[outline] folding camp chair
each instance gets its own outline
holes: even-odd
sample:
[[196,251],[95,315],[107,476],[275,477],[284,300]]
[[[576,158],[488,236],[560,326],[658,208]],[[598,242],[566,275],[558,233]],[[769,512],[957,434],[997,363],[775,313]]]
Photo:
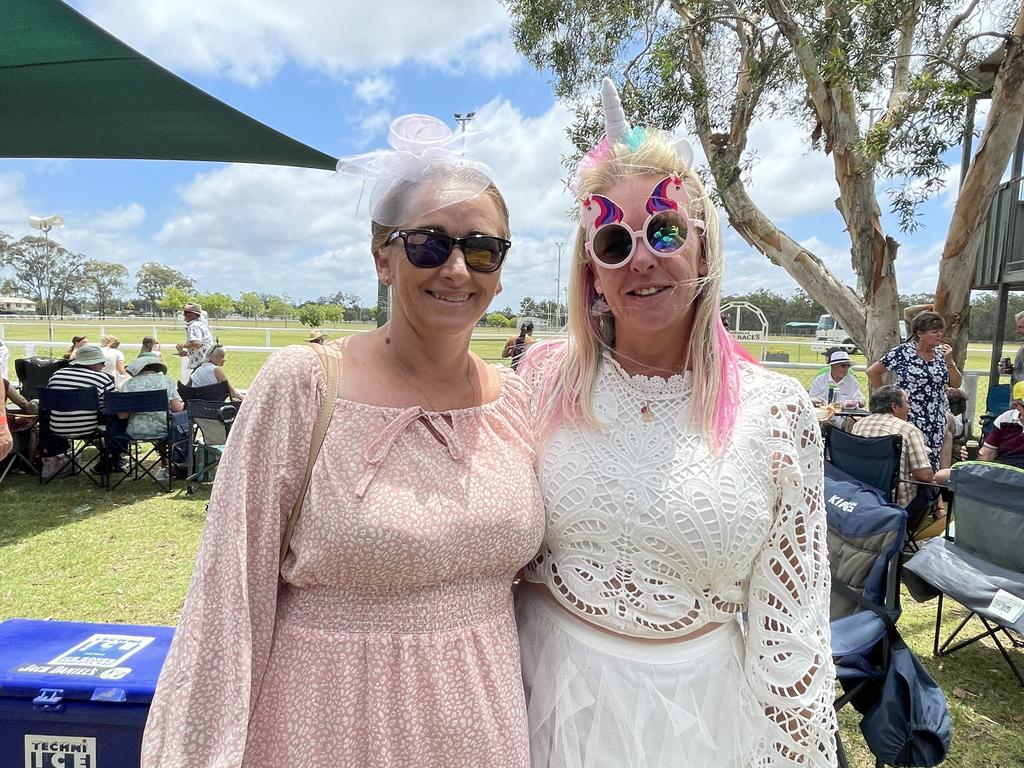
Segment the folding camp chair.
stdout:
[[[40,429],[49,429],[51,411],[66,412],[95,412],[97,417],[97,426],[81,433],[71,434],[62,433],[56,436],[69,440],[70,445],[66,454],[69,459],[69,474],[84,474],[97,485],[103,487],[107,481],[104,458],[106,454],[105,435],[99,407],[98,391],[91,387],[71,389],[57,389],[43,387],[38,390]],[[97,453],[86,461],[84,452],[90,447],[96,447]],[[57,475],[47,478],[39,474],[40,485],[45,485]],[[97,467],[99,472],[92,468]]]
[[[837,710],[852,702],[863,712],[862,699],[872,684],[885,678],[890,660],[890,646],[894,625],[899,616],[900,554],[906,534],[906,511],[901,507],[887,502],[873,489],[836,469],[827,466],[825,484],[828,548],[833,590],[830,610],[833,660],[844,692],[834,703]],[[845,754],[837,735],[839,762],[844,768],[847,764]]]
[[198,387],[193,387],[180,382],[178,384],[178,390],[183,402],[187,403],[191,401],[196,400],[215,402],[223,402],[228,400],[230,395],[230,385],[225,381],[210,385]]
[[[2,469],[0,469],[0,484],[4,481],[9,473],[19,466],[31,473],[38,476],[40,471],[33,461],[35,450],[38,423],[36,417],[24,416],[20,426],[10,426],[10,420],[8,421],[13,441],[11,453],[3,462]],[[0,418],[5,418],[1,414]]]
[[997,384],[989,387],[986,398],[985,412],[979,417],[982,439],[991,431],[993,423],[998,416],[1010,409],[1011,384]]
[[[186,488],[187,495],[194,493],[196,483],[205,481],[215,470],[220,460],[220,455],[226,442],[240,403],[234,402],[226,403],[222,401],[191,400],[185,403],[189,418]],[[196,459],[197,455],[201,456],[201,462],[197,465]]]
[[29,357],[14,359],[15,372],[19,381],[20,394],[28,400],[32,400],[38,398],[39,389],[47,386],[49,379],[55,371],[68,365],[69,361],[58,358]]
[[[167,446],[170,422],[168,408],[168,399],[166,389],[149,391],[127,392],[111,392],[106,394],[105,407],[108,420],[107,427],[107,445],[121,447],[128,462],[125,474],[107,487],[112,490],[129,478],[136,480],[148,475],[162,490],[171,491],[171,480],[169,474],[165,483],[153,473],[154,466],[159,468],[160,462],[146,464],[147,460],[155,453],[160,454],[161,444]],[[135,414],[146,412],[159,412],[163,414],[163,434],[143,435],[132,435],[127,431],[130,421],[119,418],[121,413]],[[149,444],[149,448],[143,454],[142,449],[143,444]]]
[[[987,462],[962,462],[953,467],[950,482],[953,500],[947,519],[945,536],[932,539],[922,546],[920,552],[906,563],[906,570],[934,589],[938,596],[933,652],[938,656],[946,656],[985,637],[990,637],[1023,688],[1024,676],[1003,642],[1018,649],[1024,646],[1019,638],[1024,637],[1024,479],[1024,469]],[[967,608],[968,614],[945,641],[940,643],[942,612],[946,595]],[[986,631],[952,645],[971,619],[977,617]]]
[[833,428],[825,434],[825,450],[828,461],[842,471],[875,490],[888,502],[895,501],[897,485],[900,479],[900,462],[902,450],[902,435],[889,435],[878,437],[864,437]]

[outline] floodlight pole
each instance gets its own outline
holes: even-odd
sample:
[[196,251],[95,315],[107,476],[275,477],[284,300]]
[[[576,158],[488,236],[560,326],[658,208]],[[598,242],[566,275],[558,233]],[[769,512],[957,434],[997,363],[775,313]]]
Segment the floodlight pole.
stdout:
[[[62,216],[58,214],[53,214],[48,217],[30,217],[29,221],[29,225],[42,231],[44,238],[44,255],[48,265],[50,246],[48,234],[54,225],[63,226],[64,221]],[[53,338],[52,317],[52,305],[47,307],[48,337],[49,341],[50,353],[52,355]],[[47,299],[48,305],[52,303],[52,287],[50,287]]]
[[465,154],[465,136],[466,126],[475,116],[475,110],[464,114],[458,112],[454,113],[454,119],[460,126],[460,133],[462,137],[462,154]]

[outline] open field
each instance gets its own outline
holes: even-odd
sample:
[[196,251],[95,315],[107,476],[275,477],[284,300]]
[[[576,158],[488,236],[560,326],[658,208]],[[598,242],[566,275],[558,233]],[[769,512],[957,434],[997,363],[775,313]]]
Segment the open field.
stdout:
[[[202,529],[209,485],[194,497],[187,497],[179,485],[171,494],[159,494],[152,483],[126,484],[112,492],[94,488],[84,479],[63,479],[41,489],[30,477],[18,475],[0,485],[0,620],[12,617],[172,625],[177,621]],[[934,623],[934,603],[917,604],[904,595],[904,614],[899,623],[905,638],[946,692],[954,720],[954,740],[947,768],[1022,768],[1024,761],[1024,695],[992,644],[976,644],[940,661],[931,657],[931,636]],[[857,715],[848,707],[840,716],[852,767],[865,768],[872,765],[857,726]],[[944,623],[947,633],[957,620],[954,611]],[[1024,665],[1024,651],[1012,651],[1017,662]]]
[[[216,329],[213,334],[229,348],[226,369],[234,387],[247,388],[271,352],[265,351],[241,351],[230,347],[266,347],[268,329],[271,348],[302,342],[309,330],[294,321],[284,322],[260,319],[258,327],[245,327],[252,322],[232,319],[214,321],[231,328]],[[165,359],[169,360],[172,374],[177,372],[172,359],[167,353],[184,335],[183,326],[169,318],[159,321],[144,321],[118,318],[104,321],[103,331],[118,335],[124,345],[138,344],[143,336],[155,333],[165,346]],[[822,364],[823,356],[812,351],[808,337],[771,337],[766,344],[750,342],[743,344],[754,356],[760,358],[763,349],[788,353],[791,363],[801,365]],[[7,377],[14,377],[13,358],[25,355],[25,346],[20,341],[47,339],[47,326],[44,322],[6,319],[1,323],[11,354]],[[514,332],[509,329],[477,328],[471,348],[486,361],[499,362],[504,341]],[[988,385],[987,375],[992,344],[974,343],[969,346],[966,370],[987,372],[978,381],[978,397],[974,407],[975,418],[982,412]],[[66,350],[72,335],[83,334],[98,342],[101,329],[99,321],[94,319],[87,322],[55,322],[54,336],[61,341],[53,346],[54,355],[60,355]],[[807,387],[816,374],[814,369],[790,368],[780,365],[777,369],[795,377]],[[375,325],[367,323],[347,323],[329,334],[335,337],[371,330]],[[1009,341],[1004,344],[1004,354],[1013,357],[1017,342]],[[868,362],[862,354],[851,355],[855,366],[865,366]],[[137,347],[125,347],[127,360],[135,356]],[[867,382],[862,370],[858,375],[866,394]],[[46,354],[46,347],[37,348],[37,354]],[[546,337],[544,333],[538,333],[539,340]]]

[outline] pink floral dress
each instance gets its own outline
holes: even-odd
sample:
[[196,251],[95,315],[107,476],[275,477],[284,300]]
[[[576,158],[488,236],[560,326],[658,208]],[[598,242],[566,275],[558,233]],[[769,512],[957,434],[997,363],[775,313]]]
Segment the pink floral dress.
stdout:
[[175,640],[160,679],[145,732],[142,761],[143,768],[330,765],[337,767],[529,766],[526,715],[510,586],[514,573],[536,553],[543,531],[543,509],[535,476],[526,384],[502,368],[500,398],[479,407],[439,413],[338,401],[286,559],[278,569],[279,543],[290,509],[298,495],[323,384],[318,363],[310,349],[295,346],[274,354],[257,377],[231,435],[212,496],[201,547]]

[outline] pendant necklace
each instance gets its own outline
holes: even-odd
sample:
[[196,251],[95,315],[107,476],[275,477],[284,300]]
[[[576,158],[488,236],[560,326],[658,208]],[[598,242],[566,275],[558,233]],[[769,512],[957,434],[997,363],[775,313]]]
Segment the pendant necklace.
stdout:
[[648,424],[654,420],[654,416],[651,410],[650,404],[648,400],[644,400],[640,410],[641,420]]

